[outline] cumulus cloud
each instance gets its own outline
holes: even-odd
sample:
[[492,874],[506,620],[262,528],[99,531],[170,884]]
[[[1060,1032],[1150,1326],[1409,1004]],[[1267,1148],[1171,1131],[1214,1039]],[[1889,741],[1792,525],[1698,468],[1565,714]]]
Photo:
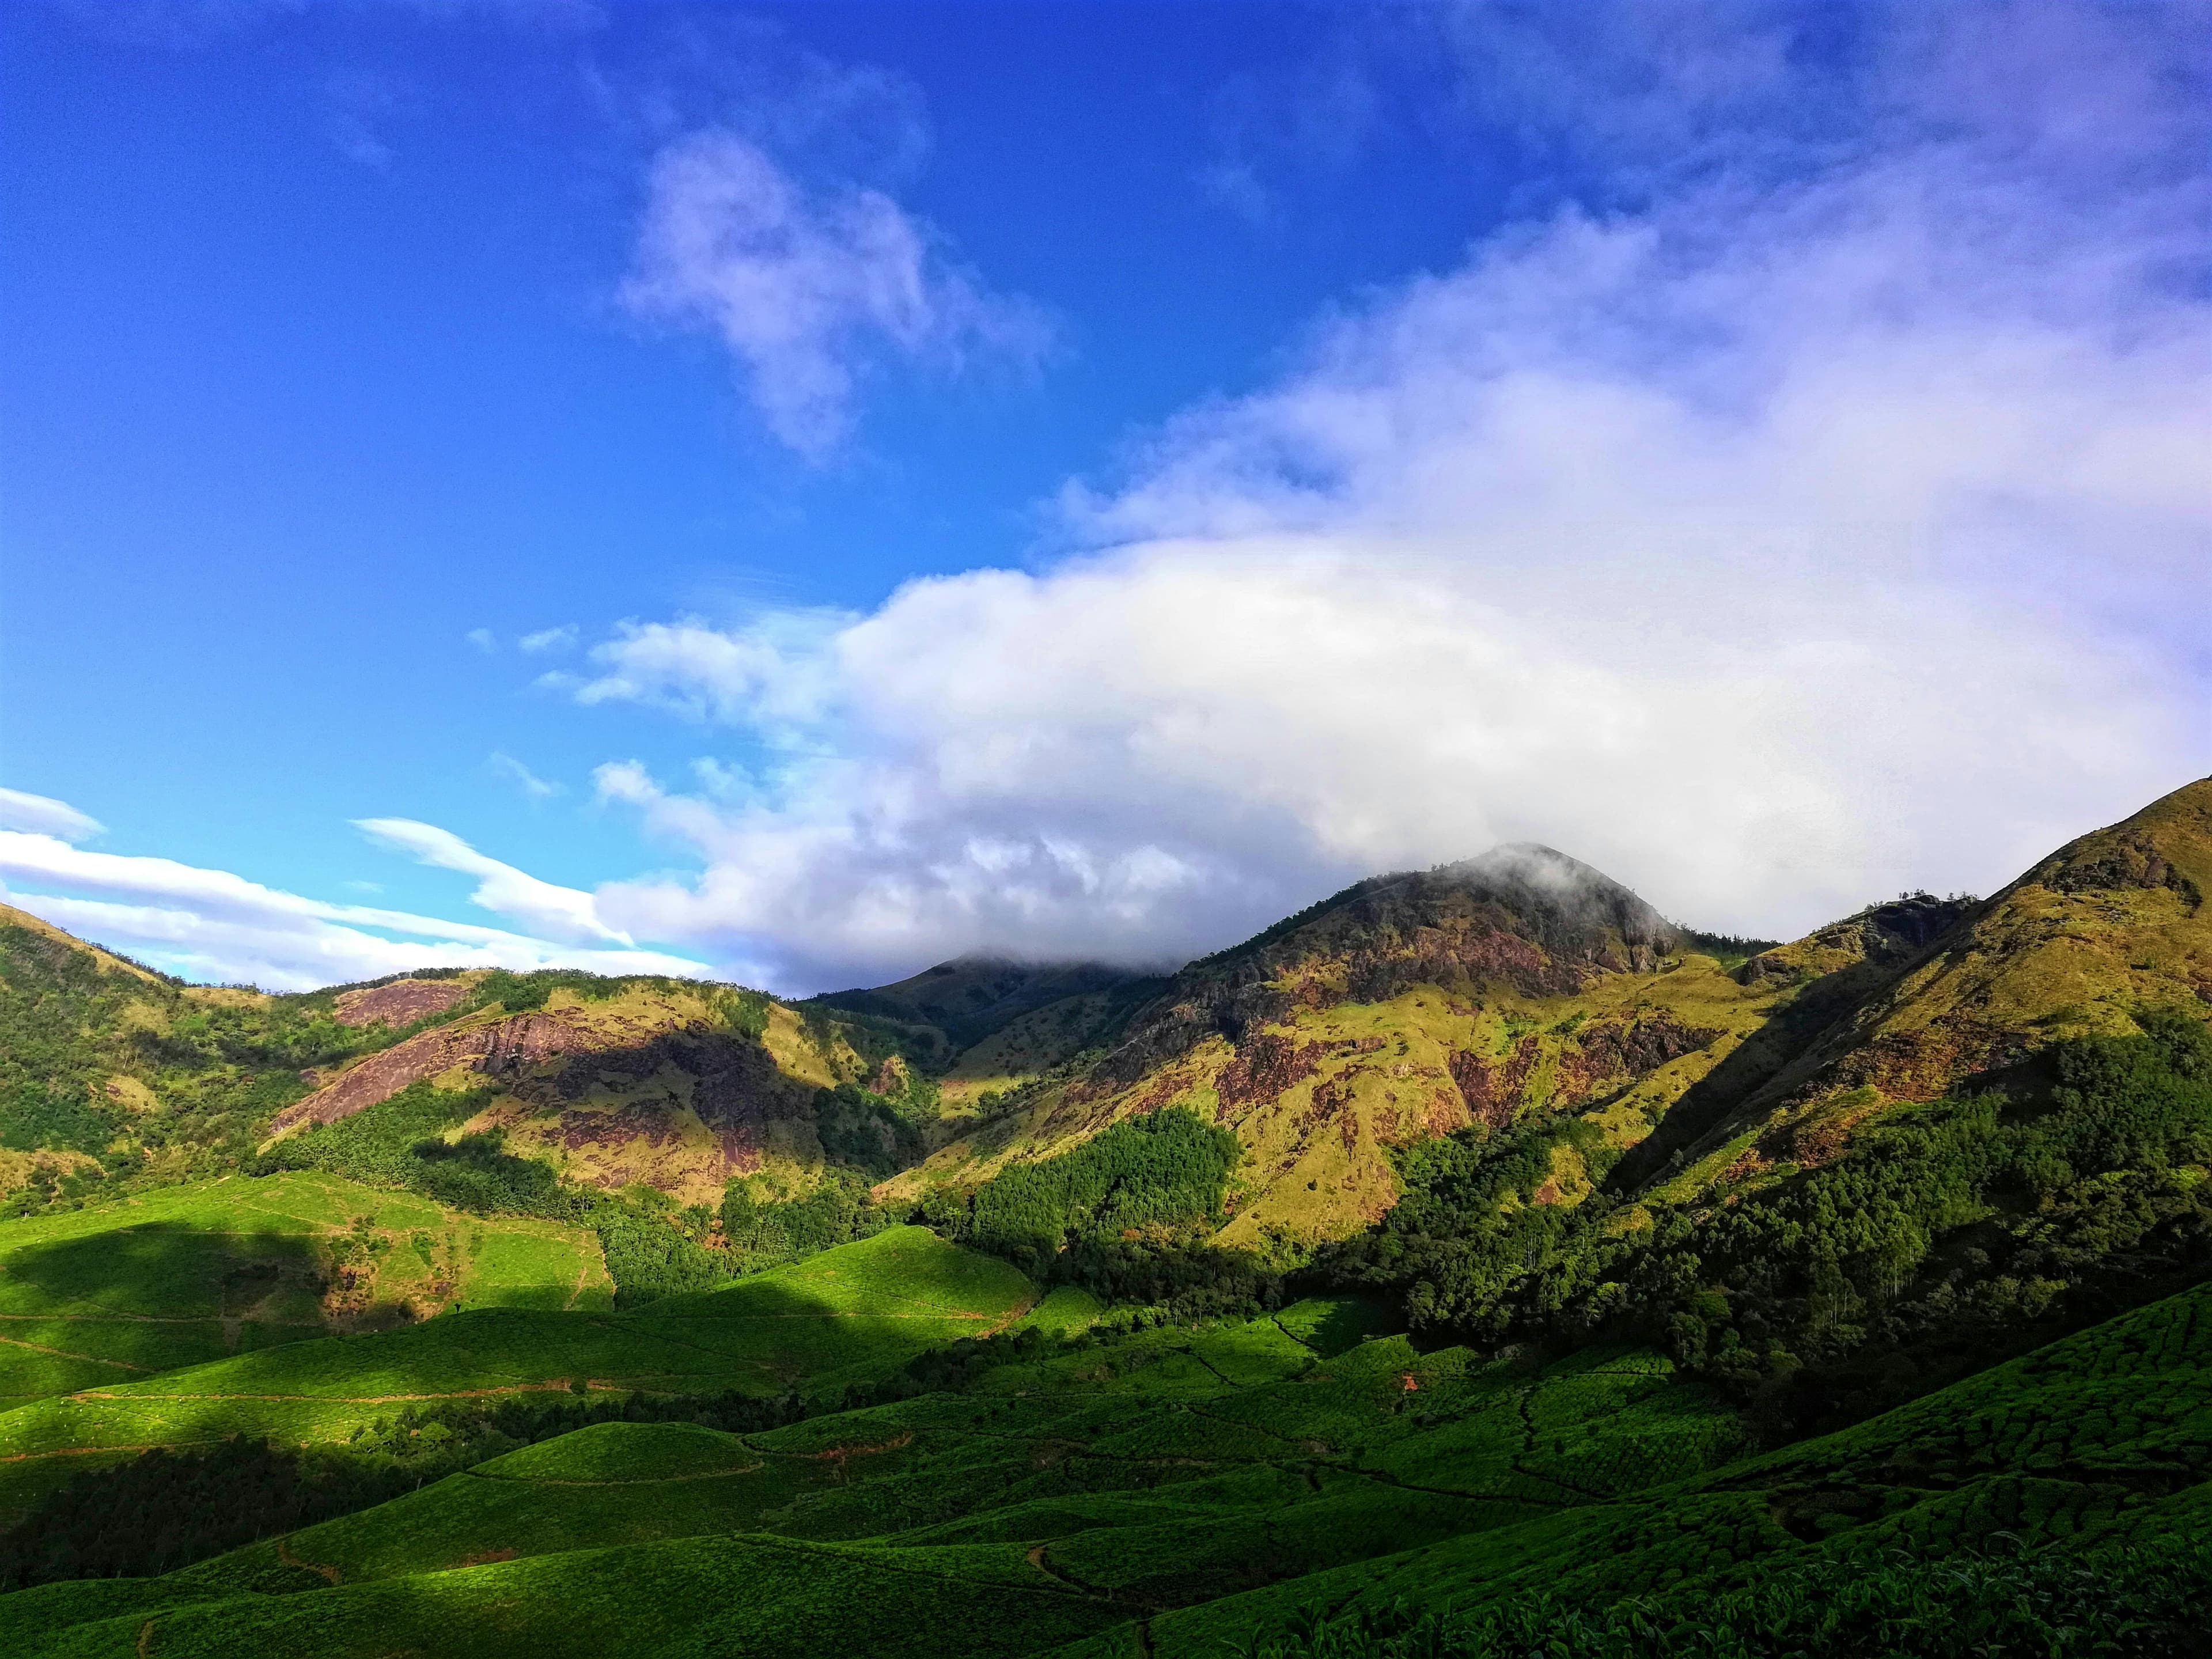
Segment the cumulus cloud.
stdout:
[[977,356],[1033,363],[1049,344],[1050,325],[1033,302],[992,293],[950,257],[943,236],[881,191],[854,185],[811,190],[748,137],[714,128],[668,144],[654,161],[635,263],[619,294],[635,316],[714,333],[741,365],[748,392],[771,434],[796,452],[818,462],[848,437],[857,385],[872,365],[891,358],[956,370]]
[[0,892],[8,902],[84,937],[191,979],[296,990],[428,967],[579,968],[598,972],[705,976],[706,966],[688,957],[629,947],[623,934],[591,921],[589,897],[542,884],[429,827],[398,819],[382,838],[426,860],[479,877],[482,902],[529,926],[545,920],[544,937],[375,907],[325,902],[273,889],[231,873],[159,858],[89,852],[51,834],[0,829]]
[[[978,946],[1154,959],[1216,946],[1352,877],[1537,839],[1595,863],[1696,924],[1790,933],[1904,884],[1988,888],[2069,836],[2123,814],[2202,769],[2209,688],[2198,629],[2212,546],[2212,311],[2204,279],[2203,104],[2176,33],[2075,9],[1978,10],[1946,35],[1900,27],[1869,50],[1850,142],[1816,134],[1817,165],[1722,141],[1732,108],[1769,106],[1793,58],[1762,33],[1711,67],[1695,168],[1634,209],[1565,205],[1474,245],[1463,263],[1326,322],[1279,384],[1170,422],[1117,488],[1069,489],[1066,511],[1091,550],[1028,571],[982,570],[910,583],[871,615],[634,623],[598,648],[582,696],[653,703],[740,729],[755,760],[687,792],[628,762],[602,769],[597,784],[702,868],[603,888],[599,914],[642,936],[766,953],[786,984],[846,982]],[[1653,119],[1595,89],[1596,152]],[[2004,98],[1959,35],[2007,58]]]
[[543,629],[523,635],[518,641],[518,647],[525,653],[535,654],[571,649],[578,641],[579,630],[574,624],[568,624]]
[[0,830],[13,830],[53,837],[65,842],[77,842],[105,833],[104,827],[95,819],[57,799],[0,787]]

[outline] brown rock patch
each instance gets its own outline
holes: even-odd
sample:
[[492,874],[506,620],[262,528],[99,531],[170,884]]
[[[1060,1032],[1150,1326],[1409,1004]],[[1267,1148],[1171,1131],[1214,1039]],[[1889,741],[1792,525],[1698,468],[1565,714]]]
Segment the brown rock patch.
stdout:
[[467,997],[470,988],[460,981],[402,979],[388,984],[342,993],[336,1000],[336,1017],[342,1024],[359,1027],[379,1022],[395,1029],[449,1009]]

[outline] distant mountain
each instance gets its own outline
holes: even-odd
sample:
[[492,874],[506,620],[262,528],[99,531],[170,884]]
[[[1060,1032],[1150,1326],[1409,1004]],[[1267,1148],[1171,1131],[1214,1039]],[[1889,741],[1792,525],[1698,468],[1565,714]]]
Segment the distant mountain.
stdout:
[[[1234,1128],[1248,1151],[1225,1240],[1340,1237],[1375,1219],[1397,1200],[1396,1150],[1477,1123],[1494,1129],[1565,1115],[1587,1124],[1621,1159],[1607,1184],[1629,1192],[1662,1177],[1689,1186],[1832,1158],[1893,1102],[1923,1102],[2018,1065],[2066,1035],[2130,1030],[2133,1007],[2212,1003],[2212,781],[2201,781],[2058,851],[1988,902],[1906,895],[1737,963],[1599,872],[1547,848],[1516,846],[1426,872],[1372,878],[1181,972],[1129,1015],[1086,1066],[1025,1090],[1002,1115],[966,1126],[892,1191],[977,1182],[1009,1163],[1052,1155],[1122,1116],[1179,1104]],[[1544,1201],[1570,1204],[1593,1188],[1588,1160],[1561,1142]]]
[[980,954],[939,963],[904,980],[884,986],[822,994],[802,1006],[876,1016],[939,1033],[947,1058],[969,1048],[1024,1017],[1069,1000],[1112,992],[1145,978],[1136,971],[1095,963],[1026,963]]
[[[97,1178],[101,1166],[217,1171],[307,1123],[339,1121],[419,1083],[484,1092],[467,1129],[499,1129],[514,1150],[602,1189],[645,1183],[689,1203],[711,1203],[732,1176],[763,1171],[803,1188],[828,1164],[848,1164],[902,1201],[1065,1150],[1122,1117],[1179,1104],[1234,1131],[1244,1150],[1224,1241],[1346,1237],[1396,1202],[1403,1149],[1461,1129],[1574,1118],[1623,1157],[1607,1181],[1618,1191],[1665,1179],[1727,1180],[1832,1158],[1892,1103],[1929,1100],[1973,1078],[2000,1075],[2065,1034],[2127,1029],[2131,1007],[2212,1000],[2212,781],[2201,781],[2057,852],[1986,902],[1907,896],[1741,960],[1595,870],[1549,848],[1517,844],[1437,870],[1374,877],[1163,980],[1099,964],[963,957],[894,983],[788,1002],[732,988],[572,975],[430,974],[293,997],[179,985],[15,911],[0,911],[0,1183]],[[1561,1144],[1545,1201],[1570,1205],[1594,1188],[1592,1161]]]

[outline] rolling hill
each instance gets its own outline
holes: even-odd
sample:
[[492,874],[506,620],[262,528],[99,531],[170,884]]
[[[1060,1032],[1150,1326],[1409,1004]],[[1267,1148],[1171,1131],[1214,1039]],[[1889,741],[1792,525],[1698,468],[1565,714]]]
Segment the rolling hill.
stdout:
[[2130,1654],[2179,1654],[2212,1618],[2212,1381],[2206,1371],[2212,1253],[2212,780],[2060,848],[1989,900],[1903,895],[1784,944],[1697,934],[1591,868],[1540,846],[1364,882],[1166,978],[975,958],[884,988],[792,1003],[732,988],[572,975],[419,975],[292,999],[179,986],[38,924],[0,916],[0,1130],[16,1188],[0,1237],[0,1643],[27,1654],[912,1652],[1146,1658],[1239,1649],[1279,1659],[1567,1649],[1601,1654],[2044,1654],[2097,1637]]
[[[0,1629],[24,1655],[331,1653],[763,1654],[790,1651],[1197,1656],[1293,1634],[1317,1607],[1344,1620],[1407,1601],[1460,1609],[1607,1607],[1634,1595],[1684,1619],[1762,1588],[1900,1577],[2003,1529],[2020,1574],[2134,1557],[2170,1566],[2206,1513],[2212,1457],[2208,1300],[2201,1291],[2147,1309],[1847,1431],[1770,1454],[1743,1455],[1741,1425],[1711,1393],[1652,1357],[1601,1349],[1549,1365],[1331,1334],[1342,1307],[1304,1303],[1272,1319],[1043,1350],[989,1371],[976,1387],[739,1436],[678,1424],[604,1424],[494,1460],[386,1504],[156,1579],[56,1584],[0,1599]],[[2212,1589],[2201,1554],[2164,1589],[2192,1618]]]

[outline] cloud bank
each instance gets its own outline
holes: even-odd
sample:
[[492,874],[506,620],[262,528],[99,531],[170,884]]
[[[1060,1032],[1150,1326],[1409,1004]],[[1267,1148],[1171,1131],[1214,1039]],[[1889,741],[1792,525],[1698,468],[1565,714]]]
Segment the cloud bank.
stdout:
[[[1486,93],[1524,121],[1579,107],[1587,154],[1621,155],[1680,129],[1683,168],[1624,162],[1574,198],[1480,240],[1460,264],[1322,323],[1279,384],[1170,421],[1113,489],[1070,488],[1063,508],[1085,549],[1027,570],[981,570],[910,583],[868,616],[782,613],[634,623],[596,647],[577,696],[652,704],[732,728],[743,768],[719,757],[688,786],[617,762],[598,784],[700,870],[602,888],[599,914],[635,936],[765,956],[787,986],[855,981],[975,947],[1160,960],[1215,946],[1358,874],[1462,857],[1502,840],[1543,840],[1600,866],[1697,925],[1792,933],[1907,884],[1987,888],[2070,835],[2122,814],[2203,769],[2209,674],[2199,632],[2212,545],[2212,307],[2206,300],[2205,108],[2180,12],[2006,7],[1962,13],[1945,32],[1900,22],[1814,88],[1768,30],[1720,59],[1656,62],[1635,93],[1564,96],[1573,55]],[[1770,111],[1827,91],[1851,112],[1821,131],[1765,126]],[[798,354],[793,408],[837,407],[845,386]]]
[[409,820],[377,820],[363,826],[379,841],[428,863],[479,878],[474,902],[532,931],[520,933],[373,907],[327,903],[270,888],[233,874],[159,858],[89,852],[52,834],[0,829],[0,899],[78,934],[185,978],[289,991],[381,976],[422,967],[579,968],[602,973],[705,976],[706,967],[690,958],[632,948],[626,936],[598,920],[591,895],[546,884],[478,853],[450,833]]

